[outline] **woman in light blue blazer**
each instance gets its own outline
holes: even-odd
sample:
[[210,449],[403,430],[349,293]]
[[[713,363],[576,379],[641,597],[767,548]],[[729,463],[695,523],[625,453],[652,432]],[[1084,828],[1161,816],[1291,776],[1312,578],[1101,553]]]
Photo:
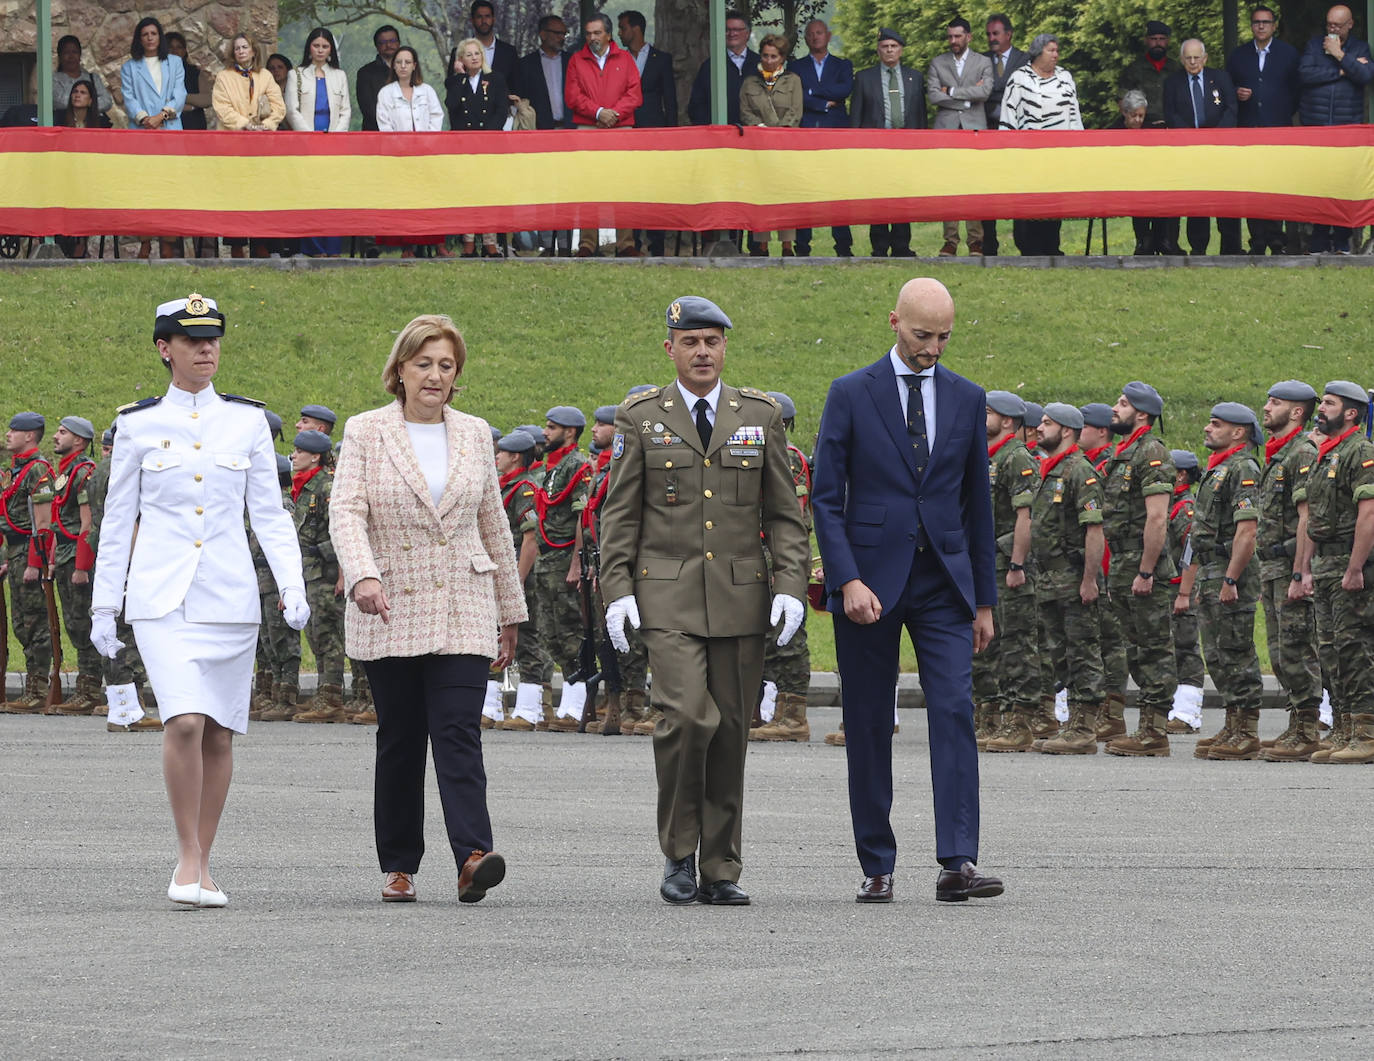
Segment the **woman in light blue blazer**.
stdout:
[[[121,68],[123,103],[131,129],[182,129],[181,114],[186,101],[185,73],[182,61],[178,56],[169,54],[160,22],[155,18],[147,17],[138,22],[133,34],[130,59]],[[160,252],[162,257],[181,257],[181,239],[177,237],[161,237]],[[151,253],[151,239],[143,239],[138,256],[147,259]]]

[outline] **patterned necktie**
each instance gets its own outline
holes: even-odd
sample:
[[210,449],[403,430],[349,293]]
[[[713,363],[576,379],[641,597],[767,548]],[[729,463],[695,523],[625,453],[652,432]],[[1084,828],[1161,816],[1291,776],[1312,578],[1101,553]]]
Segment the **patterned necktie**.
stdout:
[[930,456],[920,376],[913,374],[903,374],[907,387],[906,419],[908,432],[912,439],[918,475],[922,475]]
[[899,129],[903,127],[901,92],[896,68],[888,68],[887,73],[888,84],[887,89],[889,104],[890,128]]
[[704,449],[708,449],[712,432],[712,426],[708,418],[709,404],[705,398],[700,398],[695,404],[695,423]]
[[996,77],[1001,80],[1005,74],[1005,57],[1004,53],[999,53],[997,58],[996,73]]
[[1203,127],[1204,106],[1202,85],[1200,75],[1193,75],[1192,80],[1192,99],[1195,116],[1195,126],[1199,128]]

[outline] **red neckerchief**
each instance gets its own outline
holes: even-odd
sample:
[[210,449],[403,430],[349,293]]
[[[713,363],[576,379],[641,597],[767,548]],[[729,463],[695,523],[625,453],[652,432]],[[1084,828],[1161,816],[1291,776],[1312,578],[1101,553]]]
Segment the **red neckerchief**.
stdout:
[[1001,448],[1014,438],[1017,437],[1017,432],[1013,431],[1008,434],[998,441],[988,446],[988,456],[990,460],[999,452]]
[[293,502],[297,502],[305,485],[322,470],[322,465],[317,465],[307,471],[293,473],[292,478],[291,494]]
[[1169,521],[1175,519],[1180,511],[1193,500],[1192,496],[1188,492],[1188,488],[1184,487],[1181,491],[1176,489],[1175,496],[1183,494],[1174,504],[1169,515]]
[[1190,491],[1190,484],[1186,483],[1176,483],[1174,487],[1173,493],[1175,497]]
[[60,477],[77,463],[77,468],[70,476],[62,492],[55,495],[52,504],[52,524],[68,540],[75,541],[81,538],[80,533],[74,534],[65,527],[61,520],[60,511],[70,497],[73,489],[77,484],[76,472],[88,464],[89,469],[86,477],[96,465],[83,450],[69,455],[61,459],[57,470]]
[[1275,455],[1302,430],[1302,424],[1291,430],[1288,434],[1281,436],[1274,436],[1265,442],[1265,464],[1270,463]]
[[1227,450],[1222,452],[1213,453],[1209,458],[1207,466],[1208,471],[1212,470],[1233,455],[1246,447],[1247,443],[1243,442]]
[[1073,453],[1079,452],[1079,448],[1076,443],[1063,452],[1056,455],[1044,458],[1041,463],[1040,470],[1042,480],[1047,478],[1049,472],[1067,457]]
[[9,518],[9,501],[18,491],[20,484],[31,465],[36,462],[42,464],[47,470],[47,477],[39,479],[37,486],[53,476],[52,468],[39,454],[38,447],[33,448],[16,455],[12,459],[12,472],[10,484],[0,496],[0,512],[12,532],[28,536],[32,534],[32,530],[19,527]]
[[1115,449],[1114,455],[1119,457],[1146,433],[1151,430],[1152,425],[1148,424],[1144,424],[1136,429],[1125,439],[1118,443]]
[[1328,438],[1321,443],[1318,448],[1318,462],[1325,458],[1326,455],[1343,441],[1358,430],[1358,425],[1352,424],[1348,429],[1338,436]]
[[498,477],[498,486],[503,491],[509,485],[517,479],[527,474],[527,469],[518,467]]
[[[534,499],[540,534],[547,544],[555,548],[565,548],[574,542],[576,538],[560,543],[550,540],[544,532],[543,528],[548,510],[562,504],[571,496],[575,488],[591,475],[591,465],[583,464],[572,476],[562,491],[557,496],[550,496],[542,486],[535,486]],[[551,472],[570,453],[576,449],[577,443],[575,441],[545,455],[544,467]]]
[[1167,54],[1159,60],[1155,60],[1147,54],[1144,56],[1157,72],[1162,72],[1164,67],[1168,60]]
[[[606,475],[597,489],[589,498],[583,511],[582,519],[583,527],[589,529],[594,527],[595,513],[603,502],[609,486],[609,475]],[[593,478],[604,470],[612,458],[612,451],[608,448],[599,454],[596,462]]]

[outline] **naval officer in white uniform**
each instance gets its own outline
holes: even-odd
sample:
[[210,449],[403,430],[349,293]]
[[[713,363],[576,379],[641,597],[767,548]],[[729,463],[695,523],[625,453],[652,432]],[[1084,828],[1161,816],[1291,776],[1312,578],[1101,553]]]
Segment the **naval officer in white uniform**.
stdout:
[[224,319],[213,300],[196,294],[158,306],[154,331],[155,348],[172,376],[167,394],[122,407],[118,420],[105,513],[95,570],[92,643],[111,659],[122,646],[115,638],[115,618],[122,604],[147,669],[164,721],[163,770],[177,834],[178,859],[167,894],[173,903],[219,908],[229,901],[210,875],[209,857],[232,774],[232,734],[246,732],[260,606],[257,581],[245,533],[244,506],[276,580],[289,626],[300,630],[308,619],[300,552],[292,522],[281,503],[276,457],[260,402],[216,392],[211,382],[219,366]]

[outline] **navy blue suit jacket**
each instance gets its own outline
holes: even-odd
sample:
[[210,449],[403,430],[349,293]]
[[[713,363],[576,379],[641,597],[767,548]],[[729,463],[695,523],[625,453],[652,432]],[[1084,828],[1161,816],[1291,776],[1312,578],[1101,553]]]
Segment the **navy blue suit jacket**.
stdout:
[[813,517],[824,569],[829,611],[843,613],[842,584],[858,577],[878,597],[885,612],[892,610],[900,599],[912,567],[921,528],[972,621],[976,608],[996,604],[995,539],[988,479],[985,390],[937,363],[935,371],[936,440],[923,477],[919,479],[892,363],[886,352],[879,361],[833,381],[825,404],[813,462]]
[[[1216,71],[1204,68],[1202,72],[1203,102],[1203,119],[1200,128],[1235,127],[1237,123],[1237,102],[1233,84],[1224,71]],[[1180,71],[1169,76],[1165,81],[1163,89],[1163,106],[1166,126],[1170,128],[1195,128],[1190,77],[1186,72]]]
[[[727,58],[726,66],[727,84],[727,123],[736,125],[740,123],[740,95],[743,79],[756,73],[760,59],[759,54],[748,48],[745,55],[742,72],[733,61]],[[694,80],[688,106],[689,121],[695,125],[707,125],[711,123],[711,110],[710,61],[709,56],[701,65]]]
[[1300,88],[1299,73],[1300,55],[1295,47],[1275,37],[1270,43],[1263,73],[1259,70],[1258,57],[1253,41],[1237,47],[1228,58],[1225,69],[1235,86],[1248,88],[1253,92],[1250,100],[1238,101],[1238,126],[1243,127],[1268,127],[1289,126],[1297,109]]
[[[824,62],[822,79],[818,81],[813,61],[809,55],[788,62],[788,70],[798,75],[804,87],[803,116],[801,122],[802,128],[847,128],[850,124],[845,103],[853,91],[854,75],[852,63],[848,60],[830,54]],[[839,104],[831,109],[826,106],[831,100]]]
[[635,128],[674,127],[678,125],[678,108],[672,56],[650,45],[645,45],[650,49],[641,78],[643,104],[635,111]]

